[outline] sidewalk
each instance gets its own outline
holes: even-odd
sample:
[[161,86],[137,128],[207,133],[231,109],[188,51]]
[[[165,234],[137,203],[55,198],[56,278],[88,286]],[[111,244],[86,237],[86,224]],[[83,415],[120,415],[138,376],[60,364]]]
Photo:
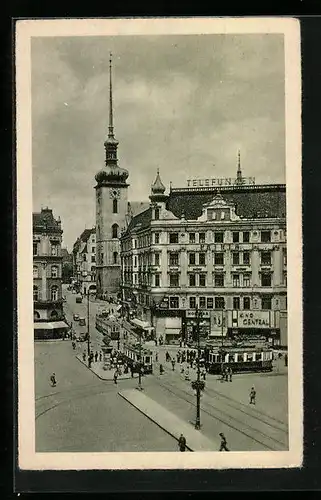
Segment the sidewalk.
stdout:
[[[115,372],[115,368],[114,368],[110,370],[104,370],[103,367],[103,362],[98,361],[92,363],[90,368],[88,367],[87,358],[84,362],[82,356],[78,354],[76,357],[79,361],[91,371],[98,377],[102,380],[108,380],[113,381],[114,374]],[[123,374],[119,376],[118,375],[117,381],[121,380],[132,379],[130,371],[128,374]],[[139,374],[135,373],[133,378],[137,378]]]
[[219,447],[218,443],[208,438],[200,431],[195,429],[192,423],[188,423],[166,409],[161,405],[137,389],[128,389],[119,392],[120,396],[136,408],[148,418],[165,431],[176,439],[178,440],[181,434],[185,436],[187,443],[187,448],[191,451],[218,451]]

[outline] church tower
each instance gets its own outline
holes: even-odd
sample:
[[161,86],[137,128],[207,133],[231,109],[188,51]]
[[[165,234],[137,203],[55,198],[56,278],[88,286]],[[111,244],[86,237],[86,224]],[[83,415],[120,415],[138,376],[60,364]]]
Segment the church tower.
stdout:
[[96,193],[96,275],[97,295],[100,296],[105,293],[110,294],[116,294],[120,289],[121,272],[120,259],[120,234],[122,229],[125,225],[128,203],[128,188],[127,179],[129,174],[127,170],[119,167],[117,154],[118,144],[119,144],[114,135],[113,114],[112,71],[112,60],[110,54],[109,69],[109,118],[108,137],[104,143],[105,151],[105,167],[96,174],[95,179],[97,183],[95,187]]

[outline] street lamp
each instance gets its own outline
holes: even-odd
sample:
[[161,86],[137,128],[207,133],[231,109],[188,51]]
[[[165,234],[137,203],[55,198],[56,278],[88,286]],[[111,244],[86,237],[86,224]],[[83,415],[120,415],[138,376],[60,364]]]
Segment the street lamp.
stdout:
[[140,390],[143,390],[142,383],[142,373],[141,375],[142,367],[142,332],[140,332],[139,339],[139,376],[138,387],[136,387]]
[[197,380],[192,382],[192,387],[196,392],[196,412],[195,429],[198,430],[201,428],[200,415],[200,404],[201,392],[205,386],[205,382],[200,380],[200,351],[201,353],[200,344],[200,319],[202,314],[196,306],[196,323],[197,345]]

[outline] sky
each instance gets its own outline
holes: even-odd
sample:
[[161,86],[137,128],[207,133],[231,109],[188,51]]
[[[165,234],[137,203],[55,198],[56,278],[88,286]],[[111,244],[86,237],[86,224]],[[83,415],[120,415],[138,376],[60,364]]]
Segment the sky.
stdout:
[[55,217],[61,217],[63,232],[63,243],[69,250],[82,231],[95,225],[95,174],[104,167],[105,153],[103,144],[108,132],[109,92],[109,52],[113,53],[113,87],[115,136],[119,142],[118,153],[119,165],[129,170],[129,190],[128,197],[130,201],[147,201],[158,168],[168,193],[170,180],[174,187],[185,187],[190,178],[236,177],[237,151],[240,150],[243,176],[254,176],[257,183],[285,183],[285,120],[283,35],[230,35],[210,34],[206,35],[71,37],[33,37],[31,46],[33,210],[38,211],[45,206],[52,207]]

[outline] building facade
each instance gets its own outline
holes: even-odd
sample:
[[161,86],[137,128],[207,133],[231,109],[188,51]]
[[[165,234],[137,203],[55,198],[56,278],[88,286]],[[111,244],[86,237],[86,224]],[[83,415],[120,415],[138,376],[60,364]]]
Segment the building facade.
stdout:
[[96,227],[89,229],[85,229],[77,239],[73,246],[73,257],[74,277],[76,278],[79,290],[82,294],[86,294],[89,290],[95,293],[96,289]]
[[61,223],[60,219],[55,219],[51,209],[45,208],[39,213],[33,213],[33,292],[34,314],[34,333],[35,339],[59,338],[63,336],[68,326],[64,321],[62,290],[62,259],[61,250],[62,234]]
[[286,240],[286,200],[285,185],[244,185],[239,163],[236,181],[229,185],[212,187],[210,182],[205,182],[203,186],[171,189],[169,195],[165,195],[165,188],[158,173],[151,190],[150,207],[133,218],[121,237],[122,281],[123,299],[127,314],[149,323],[154,328],[158,339],[161,335],[165,342],[177,342],[181,339],[188,340],[196,323],[195,316],[196,307],[202,310],[201,335],[202,339],[215,339],[236,336],[264,336],[275,344],[287,345]]

